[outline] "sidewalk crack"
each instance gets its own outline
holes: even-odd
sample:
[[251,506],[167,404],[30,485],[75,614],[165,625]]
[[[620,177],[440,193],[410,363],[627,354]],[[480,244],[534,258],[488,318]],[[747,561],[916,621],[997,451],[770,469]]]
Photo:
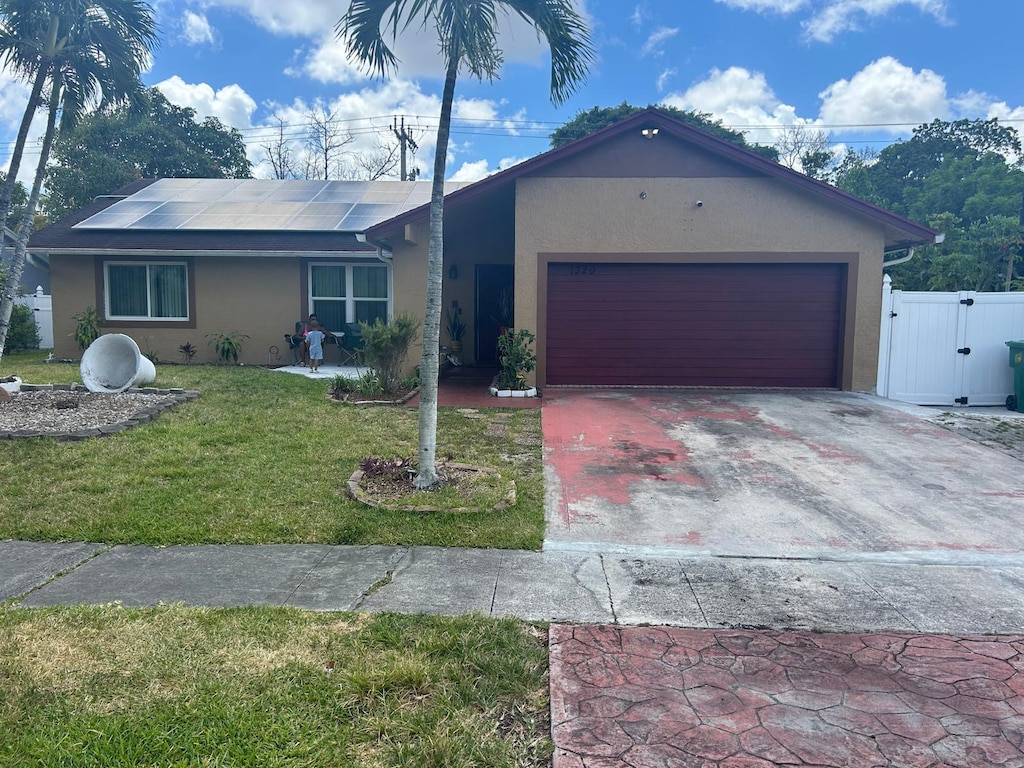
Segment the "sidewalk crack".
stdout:
[[504,553],[500,553],[496,571],[493,589],[488,613],[489,617],[494,615],[494,608],[496,600],[496,596],[500,579],[502,567],[505,557]]
[[331,551],[331,547],[327,546],[320,559],[312,565],[289,593],[280,603],[281,607],[287,606],[301,587],[312,574],[315,571],[321,566]]
[[703,607],[690,579],[682,563],[677,561],[688,586],[700,612],[705,625],[706,627],[711,627]]
[[605,565],[604,555],[602,553],[599,557],[602,573],[605,580],[605,584],[608,596],[608,601],[613,624],[619,624],[610,583]]

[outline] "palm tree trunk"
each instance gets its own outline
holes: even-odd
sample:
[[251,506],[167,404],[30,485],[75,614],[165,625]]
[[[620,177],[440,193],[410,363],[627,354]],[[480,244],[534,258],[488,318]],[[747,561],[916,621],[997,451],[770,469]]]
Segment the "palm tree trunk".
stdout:
[[13,309],[15,286],[19,285],[26,261],[27,245],[32,229],[32,224],[38,203],[56,128],[56,120],[60,102],[61,90],[59,77],[54,77],[51,91],[46,128],[32,188],[20,229],[8,279],[9,289],[0,301],[0,361],[2,359]]
[[426,299],[420,372],[420,402],[418,420],[418,471],[414,481],[415,487],[422,489],[434,486],[438,481],[436,466],[437,402],[440,352],[439,343],[442,302],[444,187],[447,148],[449,140],[454,95],[461,55],[457,45],[453,45],[449,58],[443,93],[436,145],[429,220],[430,226]]
[[[11,157],[4,184],[0,193],[0,222],[5,227],[9,215],[13,194],[31,123],[40,105],[41,92],[48,73],[48,67],[43,66],[38,70],[21,123]],[[3,240],[0,238],[0,255],[3,251]]]

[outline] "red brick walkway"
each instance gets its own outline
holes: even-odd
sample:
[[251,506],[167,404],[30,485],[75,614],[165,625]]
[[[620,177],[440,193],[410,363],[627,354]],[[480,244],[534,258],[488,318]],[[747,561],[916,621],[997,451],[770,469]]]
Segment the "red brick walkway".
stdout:
[[1024,766],[1024,637],[957,637],[892,634],[847,635],[764,631],[721,631],[668,628],[552,625],[551,630],[552,725],[556,748],[554,768],[671,767],[769,768],[773,766],[926,767]]

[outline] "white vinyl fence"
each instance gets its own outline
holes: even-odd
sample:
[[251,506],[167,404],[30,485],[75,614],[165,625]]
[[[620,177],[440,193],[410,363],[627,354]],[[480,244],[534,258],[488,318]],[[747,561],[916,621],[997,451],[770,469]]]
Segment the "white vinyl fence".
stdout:
[[27,306],[34,311],[40,338],[40,348],[49,349],[54,348],[52,309],[52,301],[51,296],[43,294],[41,286],[34,294],[18,298],[16,302]]
[[1024,292],[994,293],[965,291],[957,292],[908,292],[891,289],[891,279],[887,274],[884,279],[877,394],[891,399],[923,405],[964,406],[1004,406],[1007,396],[1013,393],[1013,378],[1006,341],[1024,339]]

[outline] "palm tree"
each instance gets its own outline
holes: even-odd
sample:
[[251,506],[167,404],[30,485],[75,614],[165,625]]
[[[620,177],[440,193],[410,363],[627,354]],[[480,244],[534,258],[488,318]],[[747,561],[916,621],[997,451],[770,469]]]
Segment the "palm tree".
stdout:
[[548,41],[551,57],[550,97],[555,105],[563,102],[583,80],[594,54],[585,22],[575,10],[573,0],[352,0],[349,9],[336,26],[337,36],[345,42],[348,53],[362,63],[371,74],[383,77],[399,63],[387,42],[388,35],[394,41],[399,32],[414,24],[435,26],[446,68],[436,146],[429,219],[428,268],[420,377],[421,395],[418,430],[418,472],[414,482],[417,488],[429,488],[438,482],[436,463],[437,395],[443,266],[443,190],[454,93],[460,68],[481,80],[498,77],[504,56],[497,43],[498,12],[523,19]]
[[142,0],[0,0],[0,55],[12,70],[33,79],[33,86],[0,200],[0,219],[5,225],[9,214],[13,186],[22,157],[29,124],[43,102],[42,91],[45,83],[51,83],[47,105],[47,124],[32,191],[22,223],[7,285],[0,303],[0,357],[3,353],[13,305],[14,291],[24,268],[26,248],[59,115],[62,127],[72,127],[91,106],[105,108],[133,100],[141,91],[140,75],[156,42],[156,31],[151,7]]

